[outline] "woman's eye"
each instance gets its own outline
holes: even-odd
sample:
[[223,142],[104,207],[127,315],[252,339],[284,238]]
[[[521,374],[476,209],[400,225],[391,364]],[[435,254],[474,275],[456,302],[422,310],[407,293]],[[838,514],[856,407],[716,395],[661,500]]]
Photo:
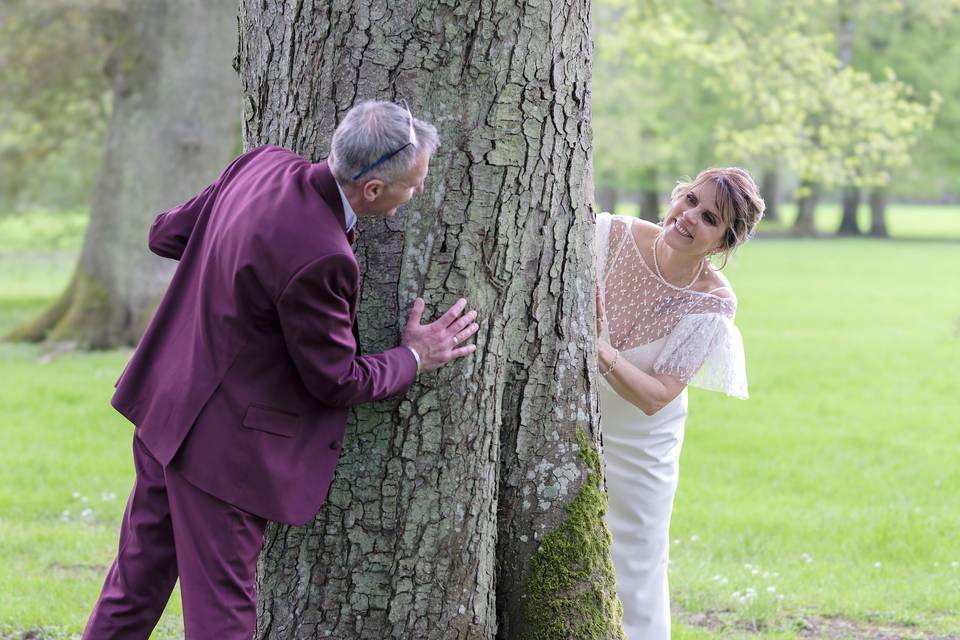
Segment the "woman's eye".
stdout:
[[704,221],[708,224],[712,226],[715,226],[716,222],[715,217],[711,214],[707,213],[704,217]]
[[688,193],[686,197],[687,201],[692,205],[696,205],[696,198],[692,193]]

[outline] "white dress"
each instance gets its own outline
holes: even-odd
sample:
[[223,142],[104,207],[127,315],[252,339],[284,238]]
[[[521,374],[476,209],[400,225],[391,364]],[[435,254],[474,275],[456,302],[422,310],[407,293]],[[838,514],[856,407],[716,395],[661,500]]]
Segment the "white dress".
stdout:
[[[644,260],[632,232],[633,218],[600,213],[596,226],[596,264],[604,313],[600,334],[620,351],[620,358],[647,372],[669,374],[686,383],[744,398],[748,397],[742,339],[733,321],[736,299],[676,288],[658,277]],[[627,640],[669,640],[670,618],[667,571],[670,514],[678,479],[680,454],[687,411],[687,389],[653,416],[646,416],[639,408],[623,399],[603,380],[600,391],[601,428],[609,505],[607,521],[612,534],[612,553],[617,579],[617,591],[623,605],[623,621]]]

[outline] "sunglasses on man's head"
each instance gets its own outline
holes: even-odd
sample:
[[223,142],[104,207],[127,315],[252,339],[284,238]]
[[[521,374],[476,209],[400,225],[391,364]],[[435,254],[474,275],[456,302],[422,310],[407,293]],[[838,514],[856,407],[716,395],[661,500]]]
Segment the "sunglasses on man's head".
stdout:
[[401,98],[399,101],[406,111],[408,116],[409,126],[409,141],[397,149],[387,153],[371,164],[367,166],[350,179],[356,180],[365,174],[379,166],[400,152],[407,147],[412,145],[416,146],[416,138],[413,120],[412,113],[406,100]]

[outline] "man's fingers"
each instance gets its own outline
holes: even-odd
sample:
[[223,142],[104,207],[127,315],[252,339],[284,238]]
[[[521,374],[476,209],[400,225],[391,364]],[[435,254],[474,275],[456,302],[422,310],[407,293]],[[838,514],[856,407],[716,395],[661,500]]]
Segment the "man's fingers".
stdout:
[[452,342],[454,347],[455,347],[464,343],[478,331],[479,327],[478,323],[474,323],[453,334]]
[[408,321],[408,324],[419,325],[421,322],[425,304],[422,298],[418,297],[415,300],[412,306]]
[[452,359],[460,358],[473,353],[476,349],[476,344],[465,345],[465,346],[454,349],[451,351]]
[[446,328],[458,318],[465,308],[467,303],[465,299],[460,298],[446,311],[436,322],[442,328]]
[[447,329],[454,335],[457,335],[475,319],[477,315],[476,310],[473,310],[457,318]]

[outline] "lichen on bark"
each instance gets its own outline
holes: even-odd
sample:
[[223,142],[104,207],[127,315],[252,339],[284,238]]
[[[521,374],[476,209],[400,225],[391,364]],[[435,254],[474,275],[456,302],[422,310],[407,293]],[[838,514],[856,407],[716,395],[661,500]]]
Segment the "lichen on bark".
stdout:
[[563,639],[592,640],[624,638],[621,625],[622,607],[616,595],[615,575],[610,553],[611,535],[604,519],[607,509],[607,499],[601,485],[601,465],[600,454],[582,427],[577,427],[579,456],[587,471],[587,476],[576,496],[566,507],[569,518],[544,537],[538,551],[531,559],[531,573],[526,596],[526,620],[528,624],[522,640],[558,640]]

